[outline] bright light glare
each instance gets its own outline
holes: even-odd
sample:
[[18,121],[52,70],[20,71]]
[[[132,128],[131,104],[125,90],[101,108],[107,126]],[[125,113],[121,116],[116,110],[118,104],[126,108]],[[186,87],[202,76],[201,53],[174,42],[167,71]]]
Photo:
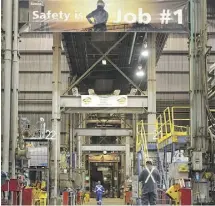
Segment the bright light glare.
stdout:
[[138,69],[141,70],[142,68],[141,64],[140,66],[139,64]]
[[107,63],[105,59],[103,59],[102,62],[103,65],[106,65]]
[[136,75],[139,77],[143,77],[144,75],[144,71],[142,70],[138,71],[137,70]]
[[149,54],[150,53],[146,50],[142,52],[142,56],[147,57]]

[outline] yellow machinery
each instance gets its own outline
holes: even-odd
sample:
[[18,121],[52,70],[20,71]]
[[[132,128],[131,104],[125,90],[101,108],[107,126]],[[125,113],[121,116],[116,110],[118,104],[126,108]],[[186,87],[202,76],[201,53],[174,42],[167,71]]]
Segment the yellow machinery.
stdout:
[[25,187],[28,188],[32,188],[33,190],[33,205],[40,205],[42,206],[47,205],[47,192],[45,191],[44,190],[46,186],[46,182],[44,181],[40,182],[36,182],[35,185],[36,186],[30,187]]
[[180,203],[180,191],[181,187],[180,184],[176,184],[172,186],[166,191],[166,194],[173,200],[175,205],[179,205]]
[[88,192],[87,191],[84,195],[84,203],[89,203],[90,199],[90,193]]

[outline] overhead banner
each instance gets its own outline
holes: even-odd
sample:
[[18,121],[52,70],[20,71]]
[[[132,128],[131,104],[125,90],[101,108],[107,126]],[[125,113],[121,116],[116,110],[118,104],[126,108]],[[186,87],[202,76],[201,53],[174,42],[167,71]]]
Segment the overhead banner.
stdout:
[[29,31],[47,32],[81,32],[104,31],[117,31],[121,32],[126,31],[169,32],[186,32],[188,29],[188,0],[80,0],[30,0],[29,17]]
[[112,96],[106,96],[88,95],[82,95],[81,98],[81,106],[84,107],[126,107],[128,103],[128,100],[126,95]]

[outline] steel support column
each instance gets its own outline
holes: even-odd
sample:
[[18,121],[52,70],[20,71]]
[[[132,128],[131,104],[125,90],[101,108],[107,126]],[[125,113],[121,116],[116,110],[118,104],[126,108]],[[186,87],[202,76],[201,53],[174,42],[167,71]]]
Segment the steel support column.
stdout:
[[11,71],[12,61],[11,63],[12,55],[11,51],[12,49],[12,15],[13,17],[12,10],[12,0],[4,0],[3,3],[3,25],[5,32],[5,41],[4,72],[4,104],[3,135],[3,141],[2,166],[2,170],[5,172],[9,172],[9,159],[10,151],[9,153],[10,137],[10,125],[11,107],[10,109],[11,101]]
[[[78,169],[81,169],[82,167],[82,147],[84,140],[84,136],[86,135],[77,135],[76,133],[78,141],[77,147],[78,155]],[[84,128],[85,126],[84,120],[85,114],[84,116],[81,114],[77,115],[79,116],[79,128],[82,129],[86,129]]]
[[130,148],[130,136],[126,136],[126,145],[125,143],[126,147],[125,156],[125,160],[126,164],[125,165],[126,167],[125,172],[126,176],[129,176],[130,174],[130,170],[131,166],[130,162],[131,164],[130,157],[130,153],[131,155]]
[[70,181],[73,177],[73,165],[74,167],[73,162],[73,157],[74,147],[73,149],[74,145],[74,131],[73,127],[74,129],[73,123],[74,125],[74,114],[70,114],[69,116],[70,120],[70,128],[69,139],[69,143],[70,159],[70,168],[69,166],[70,170],[69,171],[70,173],[69,178],[70,176]]
[[18,1],[16,0],[14,0],[13,7],[13,53],[12,72],[12,92],[13,90],[12,97],[12,102],[11,106],[12,114],[11,119],[12,117],[11,124],[11,132],[12,130],[11,137],[12,141],[11,156],[11,162],[12,162],[11,166],[12,178],[16,178],[16,164],[15,157],[16,143],[18,135],[18,98],[19,78],[19,66],[18,47],[19,37],[18,30],[19,32],[18,23]]
[[137,131],[136,127],[137,127],[138,116],[137,114],[133,114],[132,122],[133,132],[133,175],[137,175],[137,160],[136,145]]
[[156,141],[154,137],[155,132],[156,128],[156,34],[154,33],[150,33],[152,34],[148,34],[148,41],[149,57],[147,63],[148,63],[147,67],[148,75],[148,113],[148,142],[154,142]]
[[207,1],[190,0],[190,42],[189,46],[190,68],[190,111],[191,119],[190,123],[191,127],[191,151],[190,155],[191,161],[191,169],[194,173],[192,184],[193,194],[193,204],[205,204],[209,203],[209,186],[207,180],[203,179],[203,174],[209,164],[206,153],[207,153],[208,149],[207,115],[206,111],[207,101],[207,67],[206,69],[207,61],[206,53],[207,39]]
[[[121,175],[123,179],[124,180],[126,172],[125,173],[126,169],[126,165],[129,163],[125,161],[126,157],[126,153],[122,153],[121,156]],[[121,127],[122,129],[126,127],[125,120],[125,115],[123,114],[121,114]],[[121,141],[120,142],[121,144],[125,144],[126,141],[125,140],[126,137],[121,137]]]
[[59,195],[58,197],[58,186],[59,172],[60,164],[59,166],[60,160],[60,126],[61,126],[60,122],[61,118],[60,109],[60,101],[61,81],[61,33],[54,33],[53,36],[53,78],[52,105],[52,130],[56,132],[55,140],[53,141],[52,154],[52,158],[51,171],[50,169],[51,174],[52,182],[51,180],[52,188],[51,203],[56,206]]
[[[130,136],[126,136],[125,139],[125,164],[124,169],[125,167],[124,173],[125,177],[128,176],[129,176],[130,168],[131,167],[130,160],[130,138],[131,138]],[[128,128],[128,124],[126,124],[125,114],[124,116],[123,114],[122,124],[123,128]]]

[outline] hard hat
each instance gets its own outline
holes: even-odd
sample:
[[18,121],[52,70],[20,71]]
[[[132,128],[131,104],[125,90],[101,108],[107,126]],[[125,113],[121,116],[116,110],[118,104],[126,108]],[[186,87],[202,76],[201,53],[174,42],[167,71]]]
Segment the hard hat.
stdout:
[[104,8],[105,4],[103,0],[98,0],[97,5],[98,6],[103,6]]
[[151,164],[153,164],[153,160],[151,159],[146,159],[146,163]]
[[98,180],[98,184],[101,184],[100,180],[99,182]]

